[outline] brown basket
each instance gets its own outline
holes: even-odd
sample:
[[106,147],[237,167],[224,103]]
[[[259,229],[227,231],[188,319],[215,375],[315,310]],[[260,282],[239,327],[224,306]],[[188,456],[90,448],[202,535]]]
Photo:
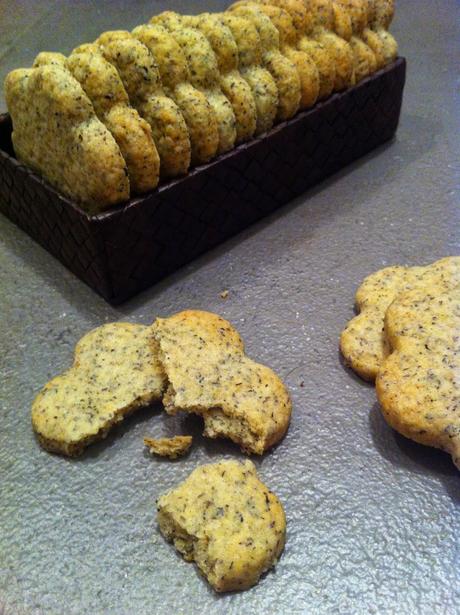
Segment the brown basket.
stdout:
[[0,210],[111,304],[122,302],[281,206],[310,187],[391,138],[397,129],[402,100],[406,62],[401,58],[351,89],[334,95],[293,119],[278,125],[268,133],[206,164],[192,170],[187,176],[167,183],[150,193],[104,213],[90,217],[75,204],[61,195],[46,182],[15,159],[11,143],[11,122],[8,115],[0,116]]

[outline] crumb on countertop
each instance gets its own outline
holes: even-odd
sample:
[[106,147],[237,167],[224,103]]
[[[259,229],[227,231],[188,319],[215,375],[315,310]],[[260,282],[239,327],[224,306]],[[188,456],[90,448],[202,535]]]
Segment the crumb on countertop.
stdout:
[[148,437],[144,437],[144,444],[148,447],[151,454],[174,459],[185,454],[190,449],[192,442],[192,436],[175,436],[171,438],[162,438],[156,439]]

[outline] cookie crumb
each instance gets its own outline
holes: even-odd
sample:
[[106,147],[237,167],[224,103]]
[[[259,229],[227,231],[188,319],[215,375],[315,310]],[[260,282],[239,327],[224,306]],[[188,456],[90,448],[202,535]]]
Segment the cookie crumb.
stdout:
[[144,437],[144,443],[148,448],[151,454],[169,458],[170,459],[175,459],[187,453],[191,446],[193,438],[187,435],[185,436],[175,436],[171,438],[164,438],[156,439],[148,437]]
[[220,293],[220,297],[223,299],[227,299],[229,295],[229,290],[225,289],[227,290],[225,290]]

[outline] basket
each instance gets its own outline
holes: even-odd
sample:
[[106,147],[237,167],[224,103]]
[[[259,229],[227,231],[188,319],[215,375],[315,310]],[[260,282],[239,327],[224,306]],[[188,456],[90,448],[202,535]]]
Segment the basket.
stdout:
[[147,194],[91,217],[77,205],[61,195],[45,181],[15,159],[11,143],[12,124],[8,114],[0,116],[0,211],[27,233],[83,281],[112,304],[121,303],[285,204],[325,178],[393,137],[398,125],[405,79],[406,60],[401,58],[348,90],[334,94],[326,100],[280,124],[264,135],[240,146],[207,164],[195,168],[187,175],[164,184]]

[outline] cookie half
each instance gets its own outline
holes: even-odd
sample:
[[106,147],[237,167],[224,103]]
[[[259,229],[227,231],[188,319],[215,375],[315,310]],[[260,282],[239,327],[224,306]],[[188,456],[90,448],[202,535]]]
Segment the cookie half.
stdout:
[[262,454],[284,436],[289,424],[291,413],[291,402],[285,386],[274,372],[266,366],[256,363],[245,355],[243,342],[238,333],[226,320],[212,313],[201,311],[184,311],[165,319],[157,319],[152,327],[153,335],[159,349],[159,357],[168,381],[168,387],[163,397],[164,408],[170,415],[182,411],[199,414],[203,417],[205,426],[204,435],[212,438],[223,437],[231,439],[249,453]]
[[49,451],[74,456],[81,454],[86,446],[98,439],[104,438],[112,427],[133,411],[160,399],[165,385],[164,373],[159,362],[151,329],[142,325],[126,323],[111,323],[90,331],[77,343],[73,367],[51,380],[35,398],[32,408],[32,425],[42,446]]
[[160,498],[157,505],[159,527],[166,539],[171,542],[187,561],[195,561],[200,571],[217,592],[223,592],[248,589],[257,583],[261,575],[275,564],[285,546],[286,522],[283,508],[278,499],[258,478],[254,464],[247,460],[243,462],[229,460],[199,467],[180,485]]

